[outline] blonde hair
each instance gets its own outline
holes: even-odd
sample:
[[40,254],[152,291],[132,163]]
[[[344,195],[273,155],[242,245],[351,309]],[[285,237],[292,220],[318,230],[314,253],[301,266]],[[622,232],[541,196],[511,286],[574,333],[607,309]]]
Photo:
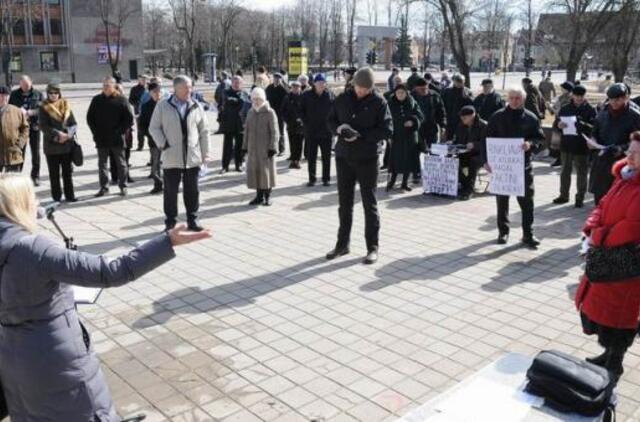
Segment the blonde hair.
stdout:
[[29,178],[17,174],[5,173],[0,175],[0,217],[3,217],[22,227],[29,232],[33,233],[37,230],[36,213],[37,202],[32,182]]

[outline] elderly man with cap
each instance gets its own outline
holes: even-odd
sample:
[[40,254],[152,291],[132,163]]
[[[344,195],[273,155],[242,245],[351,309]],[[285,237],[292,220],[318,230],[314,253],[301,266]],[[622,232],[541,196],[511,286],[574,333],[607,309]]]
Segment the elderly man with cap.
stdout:
[[[266,87],[265,92],[270,106],[276,113],[278,120],[279,137],[278,142],[278,156],[282,156],[285,150],[284,133],[284,122],[281,110],[283,102],[288,92],[288,90],[283,81],[283,75],[280,73],[275,73],[272,79],[272,83]],[[288,160],[292,160],[290,156]]]
[[458,126],[455,137],[454,143],[463,147],[466,152],[459,154],[459,176],[460,190],[458,198],[462,200],[469,200],[473,194],[478,170],[484,163],[484,152],[486,148],[486,144],[487,122],[478,115],[474,106],[469,105],[463,107],[459,113],[461,122]]
[[294,169],[300,169],[300,161],[302,157],[302,153],[304,144],[304,127],[302,117],[302,98],[301,83],[295,79],[291,84],[291,89],[283,101],[280,112],[283,119],[286,123],[289,141],[291,155],[289,168]]
[[0,86],[0,126],[3,130],[0,130],[0,172],[20,172],[24,161],[24,151],[29,140],[29,132],[30,128],[27,116],[19,107],[9,104],[10,89],[6,86]]
[[[562,170],[560,178],[560,195],[552,201],[556,204],[563,204],[569,202],[569,195],[572,171],[574,167],[577,175],[575,202],[575,208],[582,208],[587,188],[587,182],[589,167],[589,150],[582,134],[590,134],[596,115],[596,109],[585,100],[586,88],[580,84],[573,88],[572,98],[569,103],[563,106],[557,114],[553,125],[555,129],[562,131],[560,146],[562,166]],[[575,118],[576,134],[564,133],[568,126],[561,118]]]
[[309,80],[308,76],[303,74],[300,74],[297,79],[301,86],[301,92],[303,93],[310,89]]
[[640,111],[634,106],[630,106],[629,89],[624,83],[615,83],[609,87],[606,93],[608,101],[604,109],[598,113],[594,123],[592,136],[596,142],[604,147],[597,154],[592,162],[590,181],[590,192],[594,194],[596,205],[607,192],[613,183],[612,167],[615,162],[623,157],[630,141],[629,137],[631,133],[640,129]]
[[526,110],[530,111],[537,117],[541,120],[544,120],[546,107],[543,99],[539,91],[534,85],[532,81],[529,77],[522,78],[522,85],[524,90],[526,94],[526,98],[524,106]]
[[505,103],[501,96],[495,91],[492,79],[484,79],[482,82],[482,93],[477,96],[474,100],[473,103],[475,110],[480,118],[481,119],[486,121],[497,111],[505,107]]
[[453,139],[460,120],[459,117],[459,113],[462,108],[467,105],[473,105],[473,100],[471,91],[465,87],[465,77],[460,74],[456,74],[452,77],[453,85],[442,90],[442,97],[445,107],[447,119],[446,140],[448,141]]
[[385,99],[374,91],[374,74],[370,68],[362,68],[355,73],[353,80],[354,88],[343,92],[336,100],[331,110],[328,120],[332,133],[339,137],[335,148],[338,183],[340,227],[336,247],[325,256],[330,260],[349,253],[355,188],[357,182],[360,186],[362,202],[365,213],[365,234],[367,249],[366,264],[371,264],[377,261],[378,255],[380,220],[378,212],[376,194],[378,171],[378,155],[381,142],[392,137],[392,118]]
[[[39,107],[44,99],[42,93],[34,88],[31,79],[28,75],[22,75],[19,88],[10,93],[9,103],[21,109],[29,123],[29,145],[31,152],[31,160],[32,166],[30,176],[35,186],[39,186],[40,161],[40,131],[38,124]],[[24,157],[26,150],[26,145],[22,152]]]
[[316,74],[314,81],[314,88],[302,94],[301,103],[301,116],[304,126],[308,167],[309,180],[307,186],[312,188],[316,183],[316,169],[318,150],[320,148],[322,159],[322,181],[324,186],[329,186],[330,182],[331,151],[332,135],[327,124],[327,120],[334,100],[334,95],[326,88],[326,80],[323,74]]
[[[413,92],[413,96],[420,108],[423,115],[423,120],[418,132],[419,138],[418,153],[427,151],[433,143],[437,143],[439,134],[443,131],[446,126],[446,113],[444,104],[440,95],[435,91],[429,88],[427,80],[421,78],[416,81],[416,85]],[[419,163],[413,175],[413,184],[420,183],[420,166]]]
[[[523,244],[534,249],[541,243],[533,236],[534,208],[534,185],[532,161],[531,157],[533,152],[545,139],[538,117],[524,108],[526,94],[522,88],[517,87],[509,89],[507,99],[507,106],[493,114],[488,123],[487,138],[519,138],[524,140],[522,146],[525,156],[524,180],[525,184],[525,195],[517,198],[522,214]],[[509,196],[496,195],[497,207],[497,224],[499,231],[497,244],[506,244],[509,236]],[[492,171],[487,163],[487,170]]]

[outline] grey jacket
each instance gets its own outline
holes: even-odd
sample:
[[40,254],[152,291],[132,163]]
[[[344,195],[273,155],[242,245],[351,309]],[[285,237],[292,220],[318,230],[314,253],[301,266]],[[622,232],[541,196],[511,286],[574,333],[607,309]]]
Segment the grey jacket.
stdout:
[[149,127],[149,132],[157,146],[162,152],[162,164],[164,169],[187,169],[201,166],[210,149],[207,119],[204,110],[200,104],[190,99],[186,111],[185,132],[182,125],[183,120],[177,108],[172,103],[173,95],[168,98],[160,101],[154,110]]
[[114,287],[135,280],[175,256],[168,236],[163,234],[115,260],[66,249],[57,242],[45,236],[27,233],[18,226],[0,217],[0,377],[8,405],[12,422],[50,421],[83,422],[98,420],[105,422],[119,421],[114,408],[106,381],[91,347],[88,335],[79,321],[74,305],[73,292],[69,284],[93,287]]
[[276,113],[267,102],[257,111],[252,107],[247,116],[244,133],[243,144],[243,150],[247,150],[247,164],[246,168],[247,182],[248,189],[270,189],[276,186],[276,173],[275,162],[273,156],[269,156],[269,150],[274,154],[277,149],[279,135],[278,121]]

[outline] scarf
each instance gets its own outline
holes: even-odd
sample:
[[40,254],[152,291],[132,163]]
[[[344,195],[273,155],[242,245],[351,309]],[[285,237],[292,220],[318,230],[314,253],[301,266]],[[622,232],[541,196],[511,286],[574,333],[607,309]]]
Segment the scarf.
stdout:
[[48,99],[44,101],[42,106],[44,110],[50,117],[59,122],[63,123],[69,118],[71,111],[70,107],[66,99],[61,98],[54,102],[48,100]]

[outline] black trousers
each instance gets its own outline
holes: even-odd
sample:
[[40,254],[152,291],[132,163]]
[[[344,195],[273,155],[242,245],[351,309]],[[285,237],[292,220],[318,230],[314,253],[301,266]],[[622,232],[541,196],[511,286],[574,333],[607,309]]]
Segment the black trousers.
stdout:
[[330,180],[331,157],[331,137],[323,138],[308,136],[306,139],[307,147],[309,180],[316,182],[316,168],[318,152],[318,148],[320,148],[322,159],[322,181],[325,182]]
[[[41,162],[40,155],[40,143],[41,135],[40,137],[40,131],[29,130],[29,147],[31,152],[32,168],[30,174],[31,178],[39,178]],[[23,157],[26,157],[26,147],[22,149]],[[22,171],[24,165],[24,161],[20,166],[20,171]]]
[[240,168],[243,163],[242,151],[243,137],[243,132],[235,132],[233,133],[225,133],[223,139],[222,167],[224,170],[228,170],[232,157],[233,157],[236,168]]
[[67,201],[75,199],[72,175],[72,154],[61,154],[59,155],[47,155],[46,157],[48,168],[52,199],[58,202],[61,200],[62,192],[60,181],[60,176],[62,173],[62,180],[64,188],[64,196]]
[[163,184],[161,165],[161,150],[154,145],[150,146],[151,166],[151,177],[154,182],[154,187],[158,188],[162,188]]
[[107,167],[107,162],[112,154],[114,161],[111,167],[116,169],[118,184],[121,189],[127,186],[128,165],[126,164],[125,151],[123,147],[107,147],[105,148],[98,148],[98,157],[99,181],[101,188],[108,188],[109,184],[109,170]]
[[183,199],[186,211],[187,221],[190,225],[197,221],[197,214],[199,207],[199,190],[198,181],[200,166],[187,169],[164,169],[164,203],[165,225],[175,225],[178,212],[178,194],[181,180],[183,187]]
[[469,195],[473,193],[479,168],[476,162],[472,160],[460,159],[459,166],[459,181],[461,189],[459,193],[465,195]]
[[[109,166],[111,178],[114,181],[118,180],[118,175],[117,162],[116,164],[117,159],[115,154],[112,151],[109,156]],[[125,147],[124,152],[124,156],[127,168],[127,177],[131,176],[130,175],[130,164],[131,148]]]
[[[522,228],[524,237],[529,237],[533,235],[534,209],[534,200],[533,202],[534,193],[533,174],[531,168],[525,170],[525,196],[517,198],[522,214]],[[509,234],[509,196],[496,195],[497,207],[497,225],[500,234]]]
[[136,119],[136,125],[137,131],[136,129],[137,134],[137,138],[138,146],[137,144],[138,149],[142,149],[144,147],[145,141],[145,137],[144,133],[140,128],[140,120],[138,116]]
[[376,194],[378,174],[378,157],[365,160],[350,160],[342,158],[336,158],[337,178],[339,201],[339,217],[340,223],[337,243],[337,247],[347,247],[350,243],[350,236],[352,224],[355,187],[356,183],[360,184],[360,189],[365,218],[365,238],[368,251],[377,250],[378,246],[380,225],[380,218],[378,210]]
[[285,151],[284,122],[283,118],[282,117],[278,112],[277,114],[277,118],[279,131],[278,150],[279,153],[283,153]]
[[296,133],[292,131],[288,131],[289,142],[290,146],[291,157],[291,161],[300,161],[302,157],[302,153],[304,145],[304,135],[302,134]]

